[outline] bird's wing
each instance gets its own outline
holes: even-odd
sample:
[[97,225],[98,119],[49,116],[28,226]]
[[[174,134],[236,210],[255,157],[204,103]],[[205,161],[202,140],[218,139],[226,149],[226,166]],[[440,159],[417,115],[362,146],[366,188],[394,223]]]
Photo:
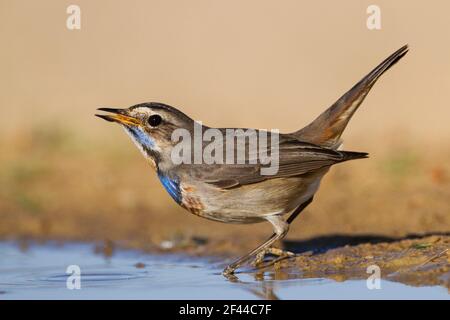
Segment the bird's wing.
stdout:
[[[340,151],[336,151],[300,141],[288,135],[280,135],[279,148],[279,156],[278,171],[272,175],[265,175],[261,174],[261,169],[271,165],[253,164],[233,164],[189,165],[185,165],[184,170],[189,171],[189,175],[193,176],[201,181],[205,182],[223,189],[227,189],[276,178],[297,176],[314,172],[322,168],[347,160],[366,157],[367,153],[361,153]],[[252,154],[248,154],[248,160],[256,155]],[[270,144],[266,151],[270,153]]]

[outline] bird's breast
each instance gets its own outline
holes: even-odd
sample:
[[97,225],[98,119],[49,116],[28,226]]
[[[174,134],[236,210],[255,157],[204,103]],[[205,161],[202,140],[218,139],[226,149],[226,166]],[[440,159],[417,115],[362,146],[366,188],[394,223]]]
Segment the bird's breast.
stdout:
[[180,205],[190,212],[198,216],[202,216],[202,212],[205,210],[205,206],[200,197],[197,193],[198,191],[196,187],[190,184],[182,183],[180,181],[177,177],[170,177],[166,175],[160,173],[158,175],[161,182],[164,187],[171,197]]
[[202,214],[205,210],[205,205],[201,199],[201,198],[197,193],[198,191],[196,187],[192,185],[186,184],[182,184],[181,187],[182,198],[181,205],[183,207],[190,212],[194,214],[199,216],[203,216],[203,214]]

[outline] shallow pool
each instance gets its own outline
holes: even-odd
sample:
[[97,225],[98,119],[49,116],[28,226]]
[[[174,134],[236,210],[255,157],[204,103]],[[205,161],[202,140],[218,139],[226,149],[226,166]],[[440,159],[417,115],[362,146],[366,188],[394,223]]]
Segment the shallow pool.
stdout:
[[287,274],[286,280],[273,280],[274,276],[271,272],[255,274],[249,271],[237,274],[238,278],[235,282],[225,278],[220,274],[224,265],[222,260],[211,258],[195,258],[178,255],[153,255],[131,250],[118,250],[110,257],[95,253],[93,245],[76,243],[60,245],[55,244],[31,245],[24,250],[12,242],[0,242],[0,299],[262,299],[442,299],[450,299],[447,289],[442,287],[413,287],[381,279],[381,288],[369,290],[365,280],[358,280],[339,282],[327,279],[301,279],[301,275],[297,273]]

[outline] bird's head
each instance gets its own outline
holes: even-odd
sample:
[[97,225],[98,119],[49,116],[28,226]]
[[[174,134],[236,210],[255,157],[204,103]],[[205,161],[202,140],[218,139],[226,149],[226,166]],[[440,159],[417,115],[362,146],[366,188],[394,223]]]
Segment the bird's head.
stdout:
[[124,109],[106,108],[99,108],[98,110],[111,113],[104,115],[96,114],[96,116],[108,121],[117,123],[121,125],[144,155],[155,166],[164,161],[170,159],[170,153],[174,144],[171,139],[173,130],[181,128],[191,131],[194,125],[194,121],[189,117],[175,108],[164,104],[152,102],[150,103],[144,103],[132,106]]

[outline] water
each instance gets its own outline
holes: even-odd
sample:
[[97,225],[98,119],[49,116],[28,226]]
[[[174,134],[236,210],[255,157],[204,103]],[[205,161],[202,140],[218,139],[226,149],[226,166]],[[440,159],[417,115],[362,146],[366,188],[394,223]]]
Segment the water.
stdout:
[[[109,258],[94,252],[93,246],[88,244],[42,245],[33,245],[22,251],[16,244],[9,242],[0,242],[0,299],[255,299],[268,298],[291,299],[450,299],[447,289],[440,287],[412,287],[397,283],[382,280],[380,290],[368,290],[364,280],[337,282],[327,279],[301,279],[299,273],[286,274],[286,280],[273,280],[274,274],[267,271],[261,278],[252,273],[238,273],[239,280],[235,282],[226,279],[220,274],[224,263],[216,259],[196,258],[177,255],[150,255],[135,251],[117,251]],[[68,290],[67,285],[68,275],[66,271],[69,265],[78,265],[81,271],[81,289]]]

